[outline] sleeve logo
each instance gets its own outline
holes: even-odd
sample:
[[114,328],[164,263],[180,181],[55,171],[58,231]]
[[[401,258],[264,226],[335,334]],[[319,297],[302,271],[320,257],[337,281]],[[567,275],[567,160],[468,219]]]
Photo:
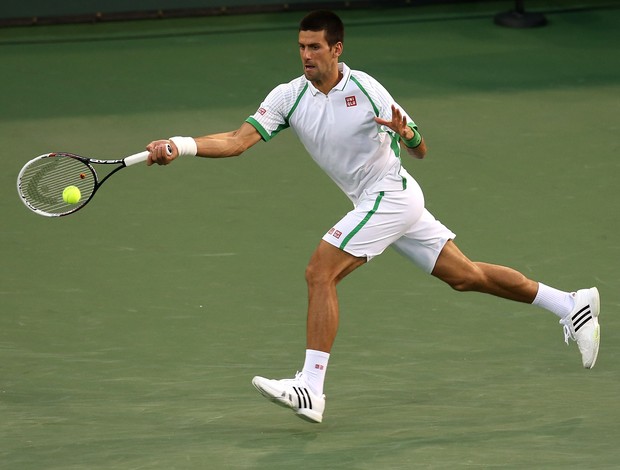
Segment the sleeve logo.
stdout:
[[331,235],[337,239],[338,239],[342,236],[342,232],[333,228],[331,228],[328,232],[329,235]]

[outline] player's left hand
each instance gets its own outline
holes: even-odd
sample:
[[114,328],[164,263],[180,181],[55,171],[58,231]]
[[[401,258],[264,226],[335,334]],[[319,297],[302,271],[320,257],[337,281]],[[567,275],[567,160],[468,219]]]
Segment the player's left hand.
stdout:
[[385,126],[389,128],[399,135],[404,139],[409,139],[413,137],[411,129],[407,125],[407,117],[400,112],[402,111],[394,105],[391,106],[392,112],[392,117],[391,121],[390,121],[377,117],[374,118],[377,123],[381,125]]

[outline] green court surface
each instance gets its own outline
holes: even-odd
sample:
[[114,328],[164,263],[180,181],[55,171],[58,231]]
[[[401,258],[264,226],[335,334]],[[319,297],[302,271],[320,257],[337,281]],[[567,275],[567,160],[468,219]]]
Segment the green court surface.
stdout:
[[597,285],[602,295],[602,347],[595,369],[583,370],[575,343],[566,346],[556,317],[538,308],[471,293],[456,293],[389,250],[340,284],[341,323],[326,382],[327,406],[323,425],[311,425],[261,398],[249,383],[254,375],[288,377],[302,366],[305,343],[305,265],[321,236],[349,209],[349,202],[314,164],[289,129],[234,160],[185,159],[165,168],[130,167],[107,181],[90,206],[72,217],[48,219],[29,212],[18,199],[14,182],[22,163],[39,154],[62,150],[100,158],[114,158],[138,152],[152,139],[233,130],[254,111],[272,87],[300,75],[296,25],[301,13],[0,30],[0,126],[6,166],[1,175],[0,468],[13,470],[186,469],[447,469],[462,468],[611,469],[620,466],[620,307],[619,236],[620,8],[547,12],[550,26],[529,31],[494,27],[491,16],[512,2],[498,2],[463,10],[452,7],[341,12],[348,26],[343,61],[378,78],[418,123],[430,146],[427,160],[403,162],[423,186],[429,210],[457,233],[457,243],[471,258],[513,266],[533,278],[566,290]]

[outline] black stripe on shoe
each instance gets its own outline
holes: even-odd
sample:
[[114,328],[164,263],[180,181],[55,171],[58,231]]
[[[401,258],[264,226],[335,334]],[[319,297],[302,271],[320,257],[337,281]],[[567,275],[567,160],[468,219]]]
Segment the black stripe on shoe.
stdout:
[[297,396],[298,402],[298,408],[302,408],[302,402],[301,404],[302,398],[303,397],[304,399],[304,403],[305,401],[305,396],[304,398],[302,394],[301,396],[297,387],[293,387],[293,389],[295,392]]
[[574,328],[575,332],[576,332],[592,318],[590,307],[591,306],[587,305],[576,313],[572,318]]
[[[293,389],[297,395],[298,401],[298,408],[305,408],[312,409],[312,402],[309,393],[306,388],[297,387],[293,387]],[[303,406],[301,405],[303,400]]]
[[308,403],[308,408],[311,409],[312,409],[312,402],[308,390],[304,388],[303,391],[307,397]]

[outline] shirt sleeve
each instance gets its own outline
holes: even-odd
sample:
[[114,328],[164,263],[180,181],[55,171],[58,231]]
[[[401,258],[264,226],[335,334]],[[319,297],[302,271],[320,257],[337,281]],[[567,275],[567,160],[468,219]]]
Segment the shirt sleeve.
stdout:
[[247,122],[256,128],[264,141],[268,141],[272,138],[279,132],[289,126],[287,118],[287,103],[285,90],[287,85],[283,84],[273,89],[267,96],[254,114],[246,119]]

